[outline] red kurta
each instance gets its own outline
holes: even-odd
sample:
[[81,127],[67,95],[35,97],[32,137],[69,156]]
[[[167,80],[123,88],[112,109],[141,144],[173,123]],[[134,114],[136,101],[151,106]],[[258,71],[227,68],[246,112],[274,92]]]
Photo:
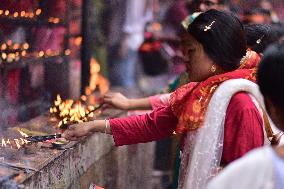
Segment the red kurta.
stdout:
[[150,102],[152,108],[154,111],[154,109],[166,106],[169,106],[170,104],[169,100],[170,98],[171,93],[167,93],[165,94],[161,94],[153,96],[148,97],[148,99]]
[[[263,123],[258,110],[250,98],[246,93],[242,92],[233,96],[230,102],[226,112],[224,135],[224,143],[222,159],[222,164],[226,164],[242,156],[248,151],[257,147],[263,146],[264,142],[264,136],[262,127]],[[170,106],[159,108],[148,114],[137,116],[133,116],[125,118],[116,118],[110,120],[110,125],[116,146],[126,145],[152,141],[170,137],[175,129],[178,120],[173,113]]]

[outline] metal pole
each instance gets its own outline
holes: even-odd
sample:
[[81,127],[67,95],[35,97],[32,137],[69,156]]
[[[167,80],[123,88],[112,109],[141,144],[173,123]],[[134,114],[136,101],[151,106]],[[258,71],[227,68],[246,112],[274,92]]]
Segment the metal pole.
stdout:
[[92,41],[91,30],[90,32],[91,27],[92,11],[94,11],[92,5],[92,0],[83,0],[82,9],[82,19],[81,23],[82,23],[81,27],[82,35],[81,57],[81,94],[84,94],[85,90],[85,88],[89,85],[90,71],[90,63],[92,48],[91,50],[92,45]]

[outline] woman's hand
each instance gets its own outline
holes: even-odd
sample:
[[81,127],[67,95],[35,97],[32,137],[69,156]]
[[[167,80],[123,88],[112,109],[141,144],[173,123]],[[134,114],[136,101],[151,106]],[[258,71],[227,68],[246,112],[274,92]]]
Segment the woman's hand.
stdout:
[[130,99],[129,99],[120,93],[110,93],[112,92],[105,94],[103,100],[104,98],[104,102],[107,106],[108,107],[113,107],[119,109],[125,110],[129,110],[131,105],[130,103]]
[[69,127],[62,135],[62,137],[68,140],[78,140],[80,138],[88,135],[91,134],[91,122],[86,122],[78,124],[77,124],[69,126]]

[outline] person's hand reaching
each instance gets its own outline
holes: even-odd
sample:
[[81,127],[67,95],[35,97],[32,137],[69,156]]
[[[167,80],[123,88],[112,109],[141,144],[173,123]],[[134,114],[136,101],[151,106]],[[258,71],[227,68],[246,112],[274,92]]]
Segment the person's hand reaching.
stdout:
[[129,99],[120,93],[110,93],[112,92],[105,94],[103,100],[104,100],[105,108],[106,108],[110,107],[119,109],[124,110],[129,110],[130,108],[130,99]]
[[74,141],[79,139],[80,138],[88,135],[91,134],[91,125],[90,127],[91,122],[86,122],[82,123],[69,126],[67,130],[66,129],[62,135],[62,137],[68,140],[70,140]]

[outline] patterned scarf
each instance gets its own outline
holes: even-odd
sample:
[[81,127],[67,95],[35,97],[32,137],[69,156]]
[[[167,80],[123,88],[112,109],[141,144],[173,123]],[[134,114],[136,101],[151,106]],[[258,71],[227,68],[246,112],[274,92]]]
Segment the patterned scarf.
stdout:
[[172,94],[170,99],[170,103],[172,110],[178,119],[178,123],[176,129],[176,133],[180,134],[190,131],[195,130],[202,126],[207,108],[211,98],[217,88],[221,84],[225,81],[232,79],[238,79],[243,78],[255,82],[256,80],[256,67],[260,60],[260,56],[254,51],[248,50],[246,55],[241,61],[241,65],[237,70],[218,75],[213,76],[201,82],[192,82],[185,85],[179,88]]

